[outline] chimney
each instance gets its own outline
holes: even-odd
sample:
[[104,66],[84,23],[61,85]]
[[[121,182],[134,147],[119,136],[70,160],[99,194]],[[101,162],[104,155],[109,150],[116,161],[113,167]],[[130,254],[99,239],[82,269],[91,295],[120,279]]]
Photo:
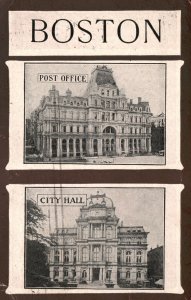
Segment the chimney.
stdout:
[[138,97],[138,104],[140,104],[142,100],[142,97]]

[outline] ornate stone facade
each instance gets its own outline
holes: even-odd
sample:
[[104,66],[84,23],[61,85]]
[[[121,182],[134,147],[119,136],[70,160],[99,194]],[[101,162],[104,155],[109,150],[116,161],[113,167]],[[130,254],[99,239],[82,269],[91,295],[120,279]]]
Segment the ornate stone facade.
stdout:
[[147,153],[151,152],[151,125],[150,120],[151,114],[148,102],[142,101],[140,96],[135,104],[132,99],[127,98],[119,89],[113,77],[113,71],[105,66],[97,66],[92,72],[85,95],[81,97],[72,96],[72,92],[68,89],[65,95],[61,95],[54,85],[48,95],[43,97],[38,108],[32,112],[31,117],[35,147],[46,157],[50,159],[73,158],[88,156],[117,155]]
[[87,200],[87,205],[80,208],[80,215],[76,220],[77,227],[71,228],[57,228],[52,236],[52,241],[55,245],[50,248],[50,276],[51,280],[55,280],[61,282],[75,277],[78,283],[85,283],[90,284],[96,282],[103,284],[109,280],[116,284],[123,281],[130,285],[135,284],[144,285],[147,279],[147,233],[142,226],[136,226],[132,227],[119,225],[119,219],[115,214],[115,208],[111,199],[106,197],[106,194],[98,194],[92,195]]

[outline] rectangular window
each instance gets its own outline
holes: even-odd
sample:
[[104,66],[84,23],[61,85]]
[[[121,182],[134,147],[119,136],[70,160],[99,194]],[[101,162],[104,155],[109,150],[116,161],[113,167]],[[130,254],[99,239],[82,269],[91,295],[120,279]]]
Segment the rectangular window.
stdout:
[[66,126],[63,126],[63,132],[66,133]]
[[79,133],[79,126],[77,126],[77,133]]
[[57,125],[52,125],[52,132],[57,132],[58,130],[56,129],[58,129]]
[[87,132],[86,127],[85,125],[84,127],[84,133],[86,133]]
[[71,125],[70,127],[70,133],[74,132],[73,131],[73,127]]
[[54,277],[57,276],[59,276],[59,269],[60,268],[56,267],[54,269]]
[[98,128],[96,127],[94,127],[94,133],[97,133],[98,132]]

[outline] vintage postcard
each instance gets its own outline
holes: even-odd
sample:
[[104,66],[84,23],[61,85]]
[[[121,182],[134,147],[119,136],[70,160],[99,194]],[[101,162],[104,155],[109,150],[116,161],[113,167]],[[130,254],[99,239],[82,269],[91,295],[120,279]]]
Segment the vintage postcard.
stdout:
[[126,185],[121,184],[55,185],[38,185],[11,185],[7,187],[10,197],[10,261],[9,284],[7,292],[15,294],[20,293],[96,293],[126,293],[131,292],[140,293],[183,293],[180,283],[180,195],[183,185],[141,184]]
[[183,61],[113,61],[73,62],[29,62],[9,61],[10,89],[10,159],[7,169],[89,169],[146,169],[151,168],[156,169],[181,169],[180,152],[180,72]]

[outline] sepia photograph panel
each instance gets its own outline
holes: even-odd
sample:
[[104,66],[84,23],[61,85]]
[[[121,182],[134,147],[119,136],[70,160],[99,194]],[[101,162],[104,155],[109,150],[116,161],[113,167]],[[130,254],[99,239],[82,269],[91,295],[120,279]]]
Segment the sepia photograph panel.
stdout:
[[71,164],[94,165],[166,165],[166,63],[160,63],[87,63],[78,63],[71,62],[67,63],[24,63],[25,97],[25,125],[24,164]]
[[165,283],[164,273],[165,249],[164,241],[165,219],[165,188],[137,187],[124,188],[120,187],[82,187],[69,188],[57,187],[26,187],[25,195],[25,289],[47,288],[54,289],[116,289],[130,289],[163,290]]

